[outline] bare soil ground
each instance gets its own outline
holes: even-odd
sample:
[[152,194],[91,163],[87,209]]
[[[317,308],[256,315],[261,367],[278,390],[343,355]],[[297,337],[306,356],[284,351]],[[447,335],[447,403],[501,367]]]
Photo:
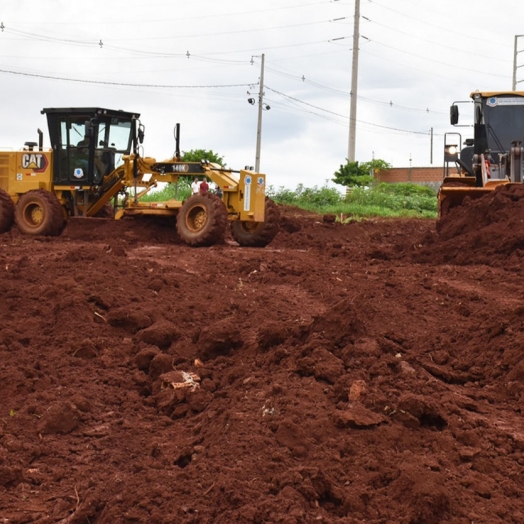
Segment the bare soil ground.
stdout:
[[343,225],[291,208],[281,208],[281,232],[265,249],[241,248],[233,240],[208,248],[191,248],[177,240],[174,225],[166,220],[71,220],[61,237],[26,237],[14,230],[0,236],[0,522],[9,524],[220,523],[396,523],[417,524],[524,523],[524,422],[521,414],[524,398],[524,190],[517,187],[501,189],[451,212],[438,226],[428,220],[373,220]]

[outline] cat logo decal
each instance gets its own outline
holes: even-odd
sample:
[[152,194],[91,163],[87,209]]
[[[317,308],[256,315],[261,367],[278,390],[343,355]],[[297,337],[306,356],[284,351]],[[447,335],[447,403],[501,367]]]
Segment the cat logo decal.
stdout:
[[49,164],[47,156],[41,153],[26,153],[22,155],[22,167],[25,169],[29,169],[36,173],[44,172],[47,168]]

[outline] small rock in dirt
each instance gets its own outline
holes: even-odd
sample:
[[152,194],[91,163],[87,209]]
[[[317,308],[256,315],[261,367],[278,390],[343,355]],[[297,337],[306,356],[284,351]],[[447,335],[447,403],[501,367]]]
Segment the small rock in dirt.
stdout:
[[138,332],[138,336],[139,340],[158,347],[161,349],[168,349],[172,343],[180,338],[181,335],[175,325],[170,322],[165,320],[161,320],[146,328]]
[[151,318],[147,314],[127,308],[119,308],[109,312],[106,318],[108,324],[114,327],[120,327],[134,334],[135,333],[150,326],[153,322]]
[[151,361],[149,368],[149,376],[153,379],[159,378],[162,374],[172,370],[173,368],[173,357],[169,355],[162,353],[158,353]]
[[38,425],[38,431],[42,434],[57,434],[61,433],[65,434],[69,433],[78,427],[79,423],[79,414],[75,406],[67,401],[58,401],[53,403],[52,403],[42,416]]
[[408,375],[415,375],[416,373],[415,369],[407,362],[405,361],[401,361],[400,363],[400,367],[401,373]]
[[385,418],[381,415],[367,409],[359,403],[351,404],[351,407],[343,411],[336,411],[334,417],[334,424],[341,428],[348,427],[356,429],[364,429],[379,425],[385,421]]
[[0,486],[6,487],[10,487],[18,485],[22,480],[22,472],[20,468],[11,467],[5,466],[0,466]]
[[158,292],[164,287],[164,283],[162,279],[158,278],[153,278],[155,279],[150,280],[147,286],[149,289],[153,291]]
[[367,386],[365,380],[355,380],[350,388],[349,396],[349,400],[351,401],[360,400],[361,396],[367,393]]
[[440,412],[439,406],[433,401],[422,396],[409,393],[402,395],[399,401],[399,411],[410,415],[418,420],[421,426],[434,427],[439,430],[443,429],[447,426],[447,422],[445,418]]
[[134,361],[137,367],[143,372],[148,373],[151,361],[153,360],[156,355],[160,353],[160,350],[156,347],[146,347],[139,351],[135,357]]
[[262,350],[267,350],[272,347],[282,344],[288,336],[288,329],[287,325],[283,324],[272,323],[268,323],[268,324],[260,328],[257,337],[257,342],[259,346]]
[[219,356],[228,355],[232,350],[241,348],[244,342],[238,329],[231,322],[219,322],[202,329],[197,341],[197,345],[199,356],[205,361],[213,359]]

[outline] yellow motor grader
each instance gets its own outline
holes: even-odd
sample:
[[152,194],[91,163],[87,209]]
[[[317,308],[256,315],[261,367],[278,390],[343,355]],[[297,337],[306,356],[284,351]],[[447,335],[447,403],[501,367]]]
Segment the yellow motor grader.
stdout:
[[[445,137],[445,176],[439,192],[439,217],[444,217],[453,207],[460,206],[466,197],[475,199],[503,184],[524,183],[524,92],[509,91],[495,92],[476,92],[470,94],[473,104],[473,139],[467,139],[464,143],[465,147],[459,152],[461,144],[453,143]],[[451,125],[458,126],[459,116],[458,101],[450,107]],[[457,174],[449,174],[449,163],[455,163],[457,167]],[[453,136],[456,142],[456,137],[461,137],[460,133],[448,133],[446,137]]]
[[[265,195],[266,183],[265,175],[248,169],[236,171],[206,162],[182,162],[179,147],[180,125],[175,126],[176,150],[172,158],[161,161],[139,154],[144,137],[144,126],[140,123],[139,114],[117,110],[90,107],[86,108],[46,108],[41,111],[47,118],[51,148],[43,149],[43,131],[38,130],[39,142],[27,142],[21,151],[0,151],[0,233],[8,232],[15,223],[21,233],[36,235],[60,235],[70,217],[94,217],[109,216],[119,219],[130,216],[143,215],[176,216],[176,228],[181,239],[192,246],[207,246],[222,241],[229,223],[233,238],[242,246],[263,247],[270,243],[278,232],[279,213],[276,205]],[[178,185],[181,177],[211,180],[221,191],[221,198],[209,192],[190,196],[183,201],[178,199]],[[175,198],[162,202],[146,202],[142,198],[160,183],[175,184]]]

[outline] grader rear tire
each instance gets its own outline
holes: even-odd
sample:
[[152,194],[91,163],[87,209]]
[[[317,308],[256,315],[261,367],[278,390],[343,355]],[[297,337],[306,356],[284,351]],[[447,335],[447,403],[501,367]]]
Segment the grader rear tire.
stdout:
[[57,236],[61,234],[65,226],[66,220],[62,206],[55,195],[45,190],[32,190],[22,195],[17,204],[15,210],[15,219],[19,230],[25,234],[34,235]]
[[188,198],[179,210],[177,218],[177,231],[182,240],[188,244],[196,247],[203,246],[209,246],[219,242],[223,241],[228,221],[226,208],[222,201],[215,195],[209,193],[204,195],[200,194],[194,195]]
[[8,232],[11,228],[14,222],[14,212],[15,208],[12,200],[8,193],[0,188],[0,233]]
[[272,241],[277,234],[279,229],[280,215],[279,211],[275,203],[271,199],[266,199],[265,210],[265,221],[261,223],[244,221],[233,221],[231,224],[231,232],[235,241],[242,246],[249,247],[265,247]]

